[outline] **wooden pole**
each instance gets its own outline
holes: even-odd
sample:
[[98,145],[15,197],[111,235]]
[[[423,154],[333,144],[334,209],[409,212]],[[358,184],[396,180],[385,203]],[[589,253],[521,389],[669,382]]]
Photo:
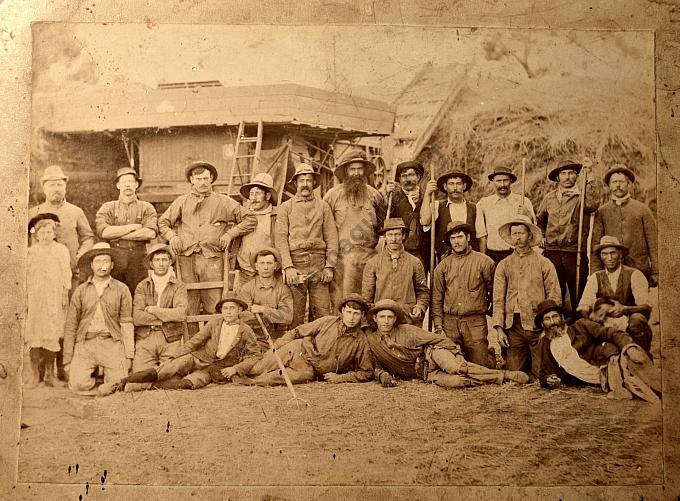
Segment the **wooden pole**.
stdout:
[[579,294],[580,281],[581,261],[582,236],[584,219],[585,197],[585,192],[587,183],[588,165],[591,162],[587,158],[583,160],[583,168],[582,172],[583,178],[579,203],[580,203],[577,243],[576,270],[576,298],[573,298],[572,310],[575,311],[580,299]]
[[[431,195],[430,205],[431,209],[430,238],[430,252],[429,275],[429,301],[428,324],[429,330],[431,330],[433,318],[431,312],[432,299],[433,279],[435,264],[435,237],[436,239],[435,216],[436,206],[435,191]],[[434,166],[430,165],[430,180],[435,181],[434,170]]]
[[523,209],[525,205],[526,173],[526,157],[522,157],[522,175],[521,196],[521,206]]

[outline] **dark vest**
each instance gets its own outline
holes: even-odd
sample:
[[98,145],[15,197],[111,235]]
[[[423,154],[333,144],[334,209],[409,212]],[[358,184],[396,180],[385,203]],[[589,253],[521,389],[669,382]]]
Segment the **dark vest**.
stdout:
[[616,300],[623,306],[635,306],[635,300],[631,286],[631,277],[635,269],[624,265],[618,278],[617,289],[616,293],[612,290],[608,279],[606,270],[600,270],[595,273],[598,287],[596,295],[598,298],[608,296]]
[[[450,211],[446,204],[447,200],[439,200],[438,219],[436,223],[435,247],[439,260],[444,255],[449,248],[448,243],[444,241],[448,225],[451,221]],[[467,218],[465,222],[475,227],[476,213],[476,205],[466,201],[467,211]],[[474,251],[479,251],[477,239],[475,234],[473,234],[470,239],[470,243]]]

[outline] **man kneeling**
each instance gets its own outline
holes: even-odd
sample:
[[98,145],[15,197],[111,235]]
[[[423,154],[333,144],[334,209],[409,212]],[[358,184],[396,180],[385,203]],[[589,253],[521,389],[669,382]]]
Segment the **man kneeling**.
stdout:
[[501,384],[505,381],[527,383],[530,378],[522,371],[505,371],[488,368],[468,362],[464,358],[459,347],[444,335],[434,334],[416,326],[405,324],[404,313],[395,301],[387,299],[377,302],[367,316],[377,324],[377,331],[368,334],[367,339],[376,364],[375,377],[384,386],[393,386],[397,384],[392,375],[410,379],[422,379],[444,387],[457,388],[489,383]]
[[99,393],[105,395],[124,390],[127,383],[136,383],[153,382],[155,388],[174,389],[195,389],[205,386],[211,382],[224,382],[236,374],[246,374],[262,355],[251,327],[239,320],[239,314],[248,306],[243,300],[234,294],[228,294],[217,303],[214,309],[221,312],[221,317],[210,320],[196,335],[170,355],[171,359],[163,363],[158,367],[136,372],[116,382],[100,386]]

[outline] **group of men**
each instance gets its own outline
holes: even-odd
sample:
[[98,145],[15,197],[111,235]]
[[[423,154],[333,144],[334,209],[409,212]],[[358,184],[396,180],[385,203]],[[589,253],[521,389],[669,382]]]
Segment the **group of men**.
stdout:
[[[397,378],[421,378],[450,388],[509,380],[522,383],[538,378],[546,385],[555,385],[556,370],[546,370],[546,364],[565,368],[548,355],[543,317],[556,312],[564,320],[577,314],[589,319],[581,329],[594,344],[624,334],[639,350],[628,350],[640,365],[651,357],[649,286],[658,283],[655,221],[647,206],[629,197],[636,175],[624,166],[616,165],[603,177],[612,199],[602,206],[591,178],[578,185],[582,164],[569,161],[559,163],[547,176],[558,185],[546,195],[536,215],[530,200],[511,191],[518,177],[507,167],[497,167],[487,176],[496,192],[473,203],[464,198],[475,182],[464,172],[452,171],[420,188],[425,169],[418,161],[403,162],[396,167],[396,182],[387,182],[384,195],[369,184],[375,167],[362,148],[350,147],[338,158],[334,172],[340,183],[320,198],[315,193],[321,175],[308,164],[299,164],[289,182],[296,195],[279,205],[271,176],[263,172],[241,187],[242,204],[211,189],[219,174],[209,162],[192,162],[184,170],[192,191],[177,198],[159,218],[153,206],[136,198],[142,180],[131,167],[117,171],[118,200],[104,203],[95,216],[98,244],[81,210],[65,201],[66,177],[58,166],[48,167],[41,180],[47,200],[30,213],[57,213],[61,222],[56,238],[69,248],[78,286],[74,283],[64,335],[62,379],[67,374],[71,391],[88,394],[95,392],[94,368],[104,367],[105,382],[96,393],[147,388],[197,388],[210,383],[282,384],[281,361],[294,384],[321,378],[329,382],[362,382],[375,378],[387,387],[395,384]],[[186,283],[223,281],[225,265],[240,269],[236,293],[206,288],[187,291]],[[505,370],[499,369],[488,345],[488,315],[499,345],[507,349]],[[220,314],[199,328],[185,319],[198,313]],[[435,268],[430,278],[430,232],[435,232]],[[590,256],[592,275],[588,276],[588,238],[591,216],[594,220]],[[432,206],[437,190],[447,196]],[[429,311],[431,328],[421,328]],[[570,309],[561,308],[568,293]],[[274,339],[275,349],[269,349],[267,337]],[[547,312],[545,302],[555,307]]]

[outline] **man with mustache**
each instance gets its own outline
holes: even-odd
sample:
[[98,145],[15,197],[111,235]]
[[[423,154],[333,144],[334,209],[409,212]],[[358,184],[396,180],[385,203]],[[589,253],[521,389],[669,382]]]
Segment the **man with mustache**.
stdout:
[[[45,202],[29,210],[29,220],[42,213],[52,213],[57,215],[60,222],[55,227],[56,241],[66,246],[69,251],[70,263],[72,273],[71,286],[69,293],[69,297],[73,294],[80,282],[77,263],[79,258],[95,244],[95,236],[82,209],[66,201],[65,196],[68,179],[59,165],[53,165],[46,168],[40,180],[45,197]],[[61,349],[56,356],[56,362],[58,379],[64,382],[66,378],[63,366],[63,339],[60,339]]]
[[516,215],[523,215],[529,218],[532,224],[536,221],[533,206],[529,199],[518,194],[512,193],[511,185],[517,181],[517,177],[508,167],[496,167],[488,177],[489,181],[493,183],[495,193],[486,197],[481,198],[477,203],[477,210],[480,215],[479,225],[477,234],[480,252],[484,253],[493,259],[496,264],[513,252],[511,246],[501,238],[498,231],[501,226],[509,221]]
[[334,174],[343,183],[330,189],[323,198],[331,208],[335,221],[339,238],[339,253],[337,260],[335,276],[330,286],[331,301],[335,308],[341,298],[351,293],[360,293],[364,266],[369,259],[376,254],[376,246],[378,242],[378,230],[385,218],[386,208],[382,194],[367,183],[368,179],[375,172],[376,166],[367,158],[365,149],[357,146],[349,146],[337,160]]
[[121,260],[113,273],[114,278],[124,282],[134,295],[137,284],[147,277],[147,268],[145,262],[147,244],[157,236],[157,214],[155,208],[148,202],[139,200],[136,193],[142,181],[137,174],[135,170],[129,167],[118,169],[116,176],[116,186],[119,192],[119,199],[104,203],[96,213],[95,221],[96,231],[99,238],[108,241],[111,247],[119,250]]
[[[628,250],[624,264],[638,269],[645,275],[651,287],[656,287],[658,283],[658,261],[657,228],[656,221],[650,209],[643,203],[631,198],[631,193],[636,177],[633,171],[623,165],[616,164],[604,175],[604,183],[610,188],[611,200],[600,207],[595,214],[592,236],[592,242],[599,242],[602,237],[606,235],[616,237]],[[603,268],[596,252],[592,251],[591,256],[591,273]]]
[[286,283],[290,288],[293,295],[293,321],[291,328],[306,322],[305,314],[309,294],[309,322],[332,314],[329,287],[334,275],[338,251],[338,233],[330,206],[324,201],[315,196],[314,190],[318,185],[320,175],[310,165],[302,163],[297,166],[289,183],[295,187],[296,195],[279,206],[275,235],[276,243],[281,255],[281,265]]

